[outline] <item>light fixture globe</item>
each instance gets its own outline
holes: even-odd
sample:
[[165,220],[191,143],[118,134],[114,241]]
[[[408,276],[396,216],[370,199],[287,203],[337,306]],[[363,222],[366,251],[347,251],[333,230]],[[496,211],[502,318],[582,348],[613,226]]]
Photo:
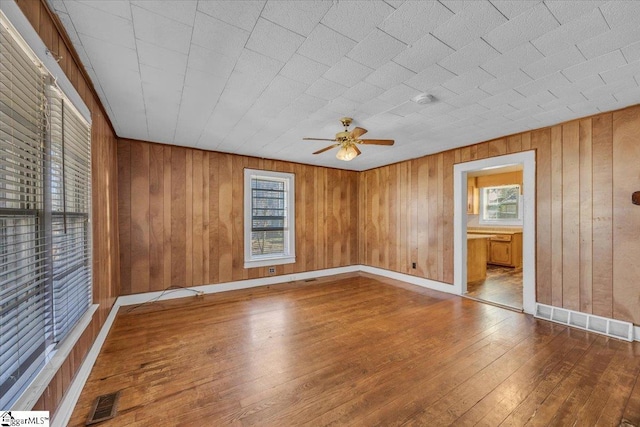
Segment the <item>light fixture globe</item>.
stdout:
[[358,153],[353,145],[354,144],[345,144],[347,145],[343,145],[337,153],[336,156],[337,159],[345,161],[350,161],[359,155],[358,154]]

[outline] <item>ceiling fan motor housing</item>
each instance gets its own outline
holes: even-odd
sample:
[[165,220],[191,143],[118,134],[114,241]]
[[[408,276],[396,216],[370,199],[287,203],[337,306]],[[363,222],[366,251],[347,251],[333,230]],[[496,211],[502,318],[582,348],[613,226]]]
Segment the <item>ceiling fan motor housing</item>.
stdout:
[[336,134],[336,139],[337,141],[341,141],[346,140],[350,138],[350,132],[344,131]]

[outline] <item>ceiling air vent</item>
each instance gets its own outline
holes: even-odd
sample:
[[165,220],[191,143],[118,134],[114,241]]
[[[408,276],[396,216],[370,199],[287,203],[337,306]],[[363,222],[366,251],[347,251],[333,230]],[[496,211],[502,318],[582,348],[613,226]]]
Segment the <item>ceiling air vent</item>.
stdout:
[[115,417],[117,410],[117,406],[120,394],[120,391],[103,395],[97,397],[94,403],[88,419],[85,425],[92,425]]

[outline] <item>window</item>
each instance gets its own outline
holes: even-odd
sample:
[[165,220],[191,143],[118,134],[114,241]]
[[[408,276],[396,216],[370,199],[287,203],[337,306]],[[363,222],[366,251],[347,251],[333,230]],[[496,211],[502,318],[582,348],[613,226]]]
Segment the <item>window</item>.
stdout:
[[249,268],[290,263],[295,263],[294,186],[294,174],[245,169],[244,183],[245,237],[245,258],[244,267]]
[[90,240],[90,181],[91,177],[90,164],[90,128],[81,116],[55,87],[49,86],[47,90],[49,105],[48,124],[50,143],[49,193],[51,202],[51,240],[53,307],[53,325],[56,341],[60,341],[88,308],[91,298],[91,287]]
[[507,186],[487,187],[481,188],[480,195],[481,214],[480,219],[480,224],[494,224],[498,223],[502,225],[522,225],[522,217],[520,185],[505,185]]
[[9,408],[39,372],[60,341],[66,336],[91,303],[90,231],[89,226],[90,174],[90,127],[57,88],[53,79],[7,21],[0,15],[0,152],[0,349],[0,408]]

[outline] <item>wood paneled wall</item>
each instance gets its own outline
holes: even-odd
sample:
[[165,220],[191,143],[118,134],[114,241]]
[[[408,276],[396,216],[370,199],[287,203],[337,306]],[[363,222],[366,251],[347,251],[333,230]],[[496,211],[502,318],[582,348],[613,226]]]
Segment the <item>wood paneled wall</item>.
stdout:
[[[537,301],[544,303],[640,324],[640,232],[640,207],[631,204],[631,193],[640,190],[640,106],[629,108],[544,128],[363,172],[360,176],[360,220],[363,225],[360,235],[360,263],[449,283],[453,282],[453,164],[527,150],[536,150],[537,276]],[[417,263],[417,269],[410,268],[412,261]]]
[[108,315],[118,294],[119,272],[117,206],[117,143],[115,134],[89,81],[84,78],[80,64],[74,60],[68,40],[50,12],[45,1],[35,0],[17,0],[17,3],[50,51],[62,57],[59,64],[90,110],[92,117],[92,192],[93,274],[93,302],[100,305],[91,322],[36,404],[33,410],[46,410],[54,414],[63,396],[89,350]]
[[[360,264],[387,269],[449,283],[453,282],[453,248],[452,244],[453,224],[453,174],[454,152],[446,152],[367,171],[360,174],[361,212],[361,241]],[[415,261],[416,269],[411,267]]]
[[122,295],[161,290],[174,286],[189,286],[219,283],[268,276],[268,267],[244,269],[243,195],[244,167],[295,173],[296,263],[276,266],[276,275],[295,273],[358,264],[358,181],[356,172],[339,170],[130,140],[118,140],[119,218]]

